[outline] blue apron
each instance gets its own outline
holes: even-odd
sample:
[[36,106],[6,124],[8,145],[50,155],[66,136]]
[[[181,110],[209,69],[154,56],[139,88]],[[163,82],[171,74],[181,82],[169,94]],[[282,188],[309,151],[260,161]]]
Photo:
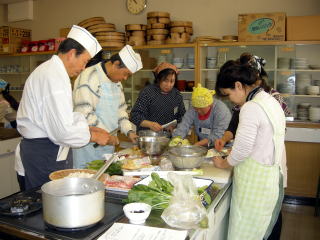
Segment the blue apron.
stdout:
[[[97,104],[95,113],[99,121],[101,121],[106,128],[105,130],[109,132],[119,127],[118,120],[119,119],[118,112],[120,102],[121,90],[120,84],[116,84],[110,81],[106,82],[101,82],[100,80],[101,94],[98,104]],[[109,153],[114,153],[114,146],[106,145],[108,146],[100,146],[96,148],[93,147],[94,143],[90,143],[85,146],[81,148],[77,149],[73,149],[73,168],[86,168],[88,162],[95,160],[104,159],[103,155]],[[97,71],[100,79],[105,79],[105,73],[103,72],[96,66]]]
[[57,156],[60,146],[55,144],[48,138],[39,138],[29,139],[23,138],[20,144],[20,154],[24,169],[25,169],[25,189],[28,190],[33,188],[38,187],[49,181],[49,174],[55,171],[65,169],[72,168],[72,154],[69,152],[67,159],[64,161],[57,161]]

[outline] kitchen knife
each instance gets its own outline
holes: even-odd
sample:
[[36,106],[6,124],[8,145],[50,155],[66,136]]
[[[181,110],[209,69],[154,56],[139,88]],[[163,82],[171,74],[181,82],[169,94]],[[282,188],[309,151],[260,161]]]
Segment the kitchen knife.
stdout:
[[[113,135],[117,133],[120,129],[119,127],[115,129],[108,133],[111,135]],[[96,142],[93,146],[94,148],[98,148],[96,147],[101,146],[97,143]]]
[[176,119],[172,121],[163,125],[162,124],[162,128],[166,128],[172,125],[176,125],[177,124],[177,120]]

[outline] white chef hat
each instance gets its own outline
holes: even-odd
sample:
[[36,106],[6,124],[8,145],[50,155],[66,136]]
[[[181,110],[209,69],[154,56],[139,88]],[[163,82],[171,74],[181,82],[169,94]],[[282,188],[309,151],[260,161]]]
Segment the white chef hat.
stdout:
[[126,45],[120,50],[119,55],[122,61],[125,65],[131,72],[132,73],[134,73],[138,71],[143,67],[140,55],[139,54],[134,52],[133,48],[130,45]]
[[91,57],[94,57],[102,48],[98,42],[95,37],[92,36],[90,32],[89,32],[85,29],[79,26],[75,25],[73,25],[67,37],[67,38],[71,38],[75,40],[83,46],[89,53]]

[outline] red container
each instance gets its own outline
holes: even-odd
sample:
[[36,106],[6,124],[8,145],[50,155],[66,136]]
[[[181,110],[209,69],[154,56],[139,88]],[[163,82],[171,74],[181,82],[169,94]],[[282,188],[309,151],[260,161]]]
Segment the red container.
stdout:
[[22,41],[22,45],[21,50],[22,53],[25,53],[29,51],[29,45],[30,41]]
[[48,51],[48,47],[47,40],[42,40],[38,42],[38,51],[41,52]]
[[38,52],[38,41],[31,41],[29,44],[29,52]]
[[185,91],[186,87],[186,80],[178,80],[177,83],[177,87],[179,91]]

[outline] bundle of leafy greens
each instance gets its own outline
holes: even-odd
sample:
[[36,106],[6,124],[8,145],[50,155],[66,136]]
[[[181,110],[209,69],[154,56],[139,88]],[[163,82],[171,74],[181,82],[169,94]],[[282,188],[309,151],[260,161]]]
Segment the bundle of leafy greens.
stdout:
[[[107,172],[110,176],[113,175],[123,175],[122,168],[121,169],[122,163],[119,161],[115,161],[117,162],[114,162],[109,166],[105,172],[106,174]],[[88,163],[87,164],[87,169],[98,170],[104,165],[105,161],[106,160],[95,160]]]
[[[163,210],[168,207],[172,194],[174,187],[170,182],[164,179],[159,177],[158,173],[152,173],[151,175],[152,181],[148,185],[148,186],[140,184],[134,186],[128,193],[128,198],[122,201],[125,203],[138,202],[143,202],[151,205],[153,210]],[[202,196],[209,205],[212,201],[210,195],[204,190],[209,186],[204,186],[198,189],[198,195],[202,194]]]
[[143,202],[148,204],[152,206],[152,209],[157,210],[162,210],[168,207],[170,200],[172,196],[173,186],[170,182],[164,179],[159,177],[158,173],[152,173],[151,176],[152,180],[148,186],[140,184],[135,186],[130,190],[128,194],[128,198],[123,201],[124,203],[139,202]]

